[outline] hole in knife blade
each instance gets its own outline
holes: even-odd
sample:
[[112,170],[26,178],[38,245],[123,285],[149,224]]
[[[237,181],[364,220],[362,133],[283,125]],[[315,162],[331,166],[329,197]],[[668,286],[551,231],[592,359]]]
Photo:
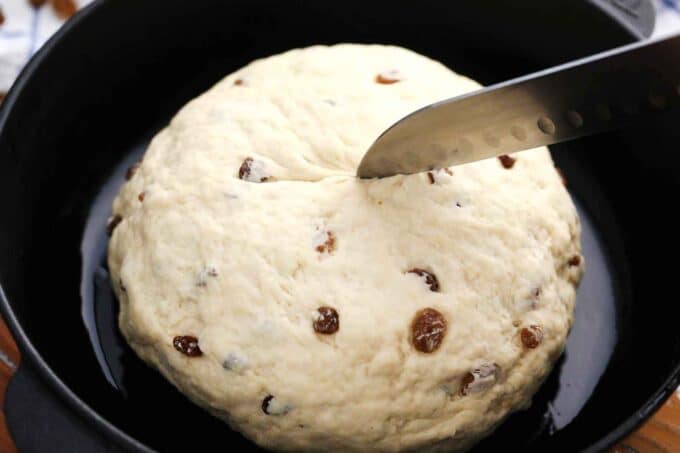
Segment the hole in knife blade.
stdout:
[[490,133],[485,133],[482,139],[486,142],[485,143],[492,147],[497,147],[500,143],[500,139],[496,136]]
[[634,115],[638,113],[638,106],[632,101],[626,100],[622,100],[619,105],[622,112],[627,115]]
[[573,110],[569,110],[566,114],[567,122],[568,120],[569,124],[575,128],[579,128],[583,126],[583,118],[579,112]]
[[460,152],[466,153],[470,153],[474,150],[474,146],[472,142],[468,139],[464,137],[460,139],[459,140],[457,149],[461,151]]
[[612,119],[612,115],[611,111],[608,106],[607,106],[603,104],[597,104],[595,107],[595,114],[597,118],[604,121],[608,121]]
[[525,132],[521,127],[517,126],[512,126],[510,130],[511,133],[517,140],[522,141],[526,140],[527,137]]
[[537,125],[540,130],[544,133],[548,135],[552,135],[554,134],[556,129],[555,125],[551,119],[547,117],[543,116],[545,117],[540,117],[537,122]]
[[649,93],[648,102],[650,106],[656,109],[665,109],[667,105],[666,97],[659,93],[654,91]]

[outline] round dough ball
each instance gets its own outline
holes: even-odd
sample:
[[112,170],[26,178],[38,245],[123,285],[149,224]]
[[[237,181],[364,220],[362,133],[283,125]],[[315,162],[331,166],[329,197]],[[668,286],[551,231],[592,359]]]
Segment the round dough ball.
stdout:
[[122,219],[112,232],[108,261],[120,306],[120,329],[134,350],[190,398],[262,446],[283,450],[374,451],[466,449],[493,429],[509,412],[525,407],[563,349],[572,320],[576,286],[583,270],[578,215],[545,148],[428,173],[361,181],[354,176],[359,161],[373,140],[394,121],[425,104],[478,89],[478,84],[417,53],[391,46],[342,44],[301,49],[257,61],[231,75],[185,107],[152,142],[142,162],[115,200],[113,212]]

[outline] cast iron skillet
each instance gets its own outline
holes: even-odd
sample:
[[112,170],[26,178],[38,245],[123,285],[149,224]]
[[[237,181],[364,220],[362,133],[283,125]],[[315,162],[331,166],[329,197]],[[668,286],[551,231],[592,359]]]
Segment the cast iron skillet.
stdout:
[[[112,198],[123,179],[124,169],[138,157],[148,141],[184,103],[228,73],[251,60],[298,46],[349,41],[399,44],[438,59],[457,71],[489,84],[641,38],[651,30],[651,4],[641,1],[580,2],[571,0],[497,2],[424,0],[414,1],[225,0],[118,0],[97,2],[73,20],[30,63],[7,98],[0,114],[0,272],[2,308],[25,357],[8,395],[7,409],[10,426],[20,448],[34,450],[94,451],[103,449],[216,450],[256,449],[253,445],[186,400],[155,372],[143,365],[121,340],[115,326],[116,305],[109,287],[105,259],[105,224]],[[680,255],[679,220],[673,213],[680,183],[680,136],[677,118],[667,117],[654,124],[552,148],[584,218],[584,247],[588,270],[579,293],[576,320],[564,358],[541,389],[529,410],[513,415],[495,434],[479,445],[477,450],[598,451],[638,426],[678,384],[680,356],[675,258]],[[667,90],[670,105],[680,104],[677,85]],[[623,114],[616,102],[611,104],[613,115]]]

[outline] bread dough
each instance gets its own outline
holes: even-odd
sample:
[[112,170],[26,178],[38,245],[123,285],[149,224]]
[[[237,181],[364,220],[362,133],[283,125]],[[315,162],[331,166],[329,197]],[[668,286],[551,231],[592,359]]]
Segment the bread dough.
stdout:
[[120,308],[120,330],[139,356],[158,370],[184,394],[262,446],[281,450],[374,451],[466,449],[496,426],[509,412],[525,407],[563,349],[572,318],[577,283],[583,270],[578,214],[545,148],[428,173],[361,181],[354,176],[362,155],[379,133],[402,116],[425,104],[474,90],[478,84],[425,57],[399,47],[343,44],[295,50],[257,61],[236,72],[184,107],[152,142],[142,162],[117,196],[112,210],[119,218],[109,245],[109,265]]

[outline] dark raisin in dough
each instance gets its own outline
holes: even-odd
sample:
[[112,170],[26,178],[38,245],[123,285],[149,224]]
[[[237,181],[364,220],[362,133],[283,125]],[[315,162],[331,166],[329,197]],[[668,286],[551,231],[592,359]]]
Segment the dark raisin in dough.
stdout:
[[173,345],[176,350],[190,357],[197,357],[203,354],[198,344],[198,340],[195,336],[176,336],[173,340]]
[[425,353],[431,353],[439,348],[446,334],[447,328],[447,322],[443,315],[437,310],[430,308],[426,308],[416,313],[411,326],[412,334],[412,342],[416,350]]
[[336,333],[339,329],[339,316],[336,310],[332,307],[322,306],[317,309],[318,313],[318,317],[314,320],[313,325],[314,330],[318,333],[327,335]]

